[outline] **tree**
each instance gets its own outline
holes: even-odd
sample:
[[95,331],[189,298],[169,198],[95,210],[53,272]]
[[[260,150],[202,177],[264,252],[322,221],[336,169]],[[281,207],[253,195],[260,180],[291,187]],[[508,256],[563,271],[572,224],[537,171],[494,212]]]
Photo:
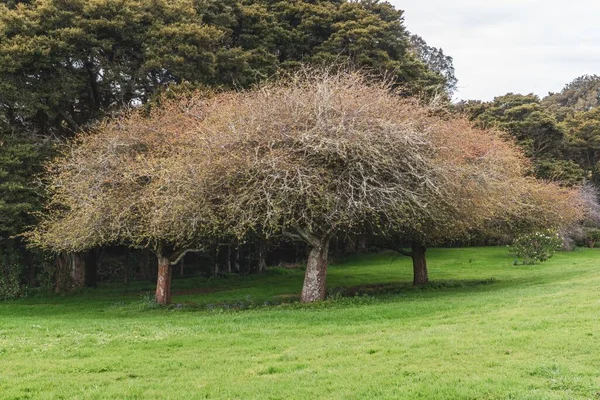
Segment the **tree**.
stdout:
[[527,156],[535,160],[559,155],[564,134],[560,129],[555,117],[543,108],[538,97],[534,95],[520,95],[511,93],[507,95],[496,97],[493,101],[474,108],[476,114],[471,117],[475,123],[484,128],[497,128],[508,132],[524,150]]
[[31,176],[38,174],[42,169],[38,166],[46,159],[50,145],[49,141],[41,142],[32,138],[15,135],[0,135],[0,244],[21,232],[27,226],[33,224],[35,220],[31,214],[41,208],[42,200],[38,189],[30,180]]
[[37,0],[0,6],[0,124],[37,133],[71,135],[83,126],[124,106],[144,104],[167,84],[188,81],[194,85],[245,87],[274,74],[280,69],[296,68],[300,62],[349,61],[357,65],[393,75],[396,80],[414,92],[430,91],[444,83],[441,75],[431,71],[409,51],[408,34],[403,26],[402,13],[389,4],[370,1],[270,1],[212,0],[204,1],[182,0],[91,0]]
[[[57,253],[64,252],[75,253],[99,247],[118,244],[134,247],[151,249],[158,257],[158,273],[156,299],[159,304],[168,304],[171,298],[170,285],[172,269],[203,233],[210,231],[208,207],[202,208],[201,198],[194,199],[193,207],[197,214],[189,219],[186,210],[172,206],[177,198],[183,196],[177,181],[182,172],[173,168],[186,168],[186,162],[176,162],[185,150],[201,141],[201,137],[185,134],[196,124],[205,104],[200,99],[185,104],[162,102],[162,106],[153,108],[148,115],[140,111],[130,113],[96,126],[92,132],[80,135],[62,150],[62,155],[49,164],[46,184],[49,200],[46,211],[37,227],[26,235],[32,245]],[[203,161],[195,165],[196,191],[202,189],[202,176],[199,172]]]
[[[449,120],[430,121],[431,139],[437,151],[434,162],[443,173],[432,177],[439,193],[427,199],[428,212],[419,214],[416,220],[396,224],[387,235],[382,231],[383,245],[412,258],[414,276],[413,285],[426,285],[429,281],[425,252],[429,246],[466,242],[475,237],[488,237],[511,236],[551,228],[557,229],[569,225],[582,218],[583,208],[577,190],[566,189],[554,184],[541,181],[525,176],[529,168],[527,160],[514,144],[502,137],[499,131],[475,128],[468,121],[455,117]],[[405,250],[401,244],[409,242],[411,250]]]
[[34,213],[42,209],[43,200],[42,191],[37,182],[31,178],[42,172],[41,163],[49,157],[51,141],[17,134],[0,134],[0,259],[10,258],[10,263],[13,267],[13,273],[19,284],[23,275],[23,267],[27,267],[27,282],[31,284],[35,283],[36,271],[36,261],[34,255],[26,252],[17,235],[35,223]]
[[565,154],[567,144],[565,140],[564,129],[553,114],[542,105],[538,97],[533,95],[508,94],[503,96],[498,96],[491,102],[470,101],[459,104],[457,109],[466,114],[478,127],[499,129],[509,134],[524,151],[527,156],[532,160],[532,174],[538,178],[560,182],[569,185],[575,185],[581,183],[584,178],[584,171],[575,163],[566,159]]
[[600,180],[600,106],[587,111],[575,112],[567,117],[561,124],[566,133],[567,143],[566,155],[574,161],[585,170],[589,177],[594,183],[598,184]]
[[422,37],[413,34],[410,37],[411,46],[418,58],[426,64],[429,70],[437,73],[444,77],[446,90],[451,96],[457,89],[458,80],[455,75],[455,70],[453,64],[453,58],[445,54],[441,48],[436,48],[428,45]]
[[562,91],[558,93],[551,93],[542,100],[542,104],[548,109],[561,121],[574,112],[580,112],[587,111],[593,108],[600,106],[600,76],[594,75],[584,75],[575,79],[564,87]]
[[[0,121],[12,128],[43,134],[58,134],[70,136],[87,123],[123,106],[145,103],[154,92],[170,82],[180,82],[185,79],[200,83],[213,83],[218,63],[216,53],[220,50],[222,60],[227,58],[223,53],[236,51],[224,48],[224,41],[233,22],[227,2],[208,1],[196,3],[190,0],[162,1],[137,0],[124,2],[115,0],[74,1],[39,0],[13,7],[0,4],[0,61]],[[203,23],[203,18],[213,23]]]
[[430,96],[443,92],[444,77],[430,69],[410,51],[408,36],[403,23],[403,12],[384,2],[332,0],[303,1],[229,0],[134,0],[130,1],[114,0],[41,0],[21,1],[17,0],[0,3],[0,131],[46,137],[70,138],[99,120],[115,115],[124,107],[136,107],[157,101],[167,92],[181,92],[198,88],[246,88],[262,80],[298,68],[301,63],[320,63],[332,61],[354,65],[394,80],[396,84],[404,88],[403,94]]

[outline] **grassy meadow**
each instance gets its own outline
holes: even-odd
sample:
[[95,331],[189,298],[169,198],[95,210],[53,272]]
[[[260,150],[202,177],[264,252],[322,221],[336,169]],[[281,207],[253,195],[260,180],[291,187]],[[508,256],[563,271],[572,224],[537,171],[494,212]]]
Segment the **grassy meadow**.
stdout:
[[0,304],[0,399],[559,399],[600,399],[600,251],[587,249],[558,254],[548,262],[533,266],[516,266],[505,248],[434,249],[428,252],[431,286],[411,289],[411,260],[387,254],[365,255],[332,264],[327,277],[331,298],[323,303],[306,306],[293,302],[302,287],[303,271],[274,268],[262,275],[214,279],[198,278],[174,279],[174,306],[168,309],[152,308],[147,293],[153,290],[152,283],[112,284],[66,296],[39,296]]

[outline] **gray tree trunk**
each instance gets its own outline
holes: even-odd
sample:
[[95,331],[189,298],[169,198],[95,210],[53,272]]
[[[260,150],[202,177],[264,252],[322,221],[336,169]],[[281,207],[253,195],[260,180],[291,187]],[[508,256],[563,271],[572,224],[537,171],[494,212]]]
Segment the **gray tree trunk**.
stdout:
[[71,277],[72,283],[74,287],[85,287],[85,252],[75,252],[69,254],[69,258],[71,266]]
[[226,262],[226,269],[229,274],[233,273],[232,272],[232,254],[231,245],[228,245],[227,247]]
[[266,259],[267,247],[266,243],[262,240],[260,240],[258,246],[258,270],[259,272],[263,272],[266,268]]
[[330,237],[327,237],[316,240],[311,240],[311,248],[308,256],[307,265],[301,299],[302,303],[307,303],[324,300],[326,293],[326,278]]

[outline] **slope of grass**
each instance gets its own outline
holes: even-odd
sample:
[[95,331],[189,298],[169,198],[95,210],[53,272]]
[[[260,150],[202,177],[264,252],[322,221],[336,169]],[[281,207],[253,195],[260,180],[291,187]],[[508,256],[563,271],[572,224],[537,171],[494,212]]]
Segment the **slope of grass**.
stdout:
[[196,305],[190,313],[184,308],[150,310],[141,306],[140,295],[153,287],[142,282],[128,287],[113,285],[65,297],[34,298],[0,304],[0,398],[5,399],[159,399],[333,399],[391,398],[396,399],[600,399],[600,252],[591,249],[559,254],[545,264],[515,267],[505,248],[466,248],[429,251],[431,288],[410,289],[411,271],[409,260],[384,254],[363,256],[331,266],[328,278],[329,288],[357,287],[382,293],[367,297],[334,300],[311,306],[288,304],[233,311],[205,306],[241,300],[255,304],[294,297],[301,289],[302,271],[277,269],[261,276],[175,280],[175,303]]

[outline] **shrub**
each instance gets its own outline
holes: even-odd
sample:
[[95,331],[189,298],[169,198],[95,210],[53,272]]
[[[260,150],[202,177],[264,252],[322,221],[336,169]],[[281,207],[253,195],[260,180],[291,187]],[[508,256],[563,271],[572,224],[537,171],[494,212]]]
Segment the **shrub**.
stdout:
[[0,250],[0,301],[5,300],[13,300],[22,296],[22,288],[20,284],[20,278],[22,270],[22,266],[16,253],[11,251],[4,251]]
[[584,227],[583,230],[582,241],[582,245],[585,245],[586,247],[593,248],[600,246],[600,229],[593,227]]
[[532,265],[538,262],[546,261],[553,256],[555,252],[561,248],[562,240],[559,234],[550,230],[520,235],[514,239],[513,244],[508,246],[509,251],[517,256],[515,263],[516,265],[519,259],[526,265]]

